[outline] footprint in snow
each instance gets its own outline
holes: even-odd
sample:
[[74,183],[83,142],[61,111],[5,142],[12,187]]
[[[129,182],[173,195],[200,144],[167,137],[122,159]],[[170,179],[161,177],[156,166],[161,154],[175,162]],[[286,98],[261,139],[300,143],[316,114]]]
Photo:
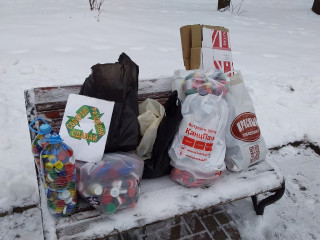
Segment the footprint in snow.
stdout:
[[19,69],[19,73],[24,75],[29,74],[33,74],[35,70],[34,69],[33,67],[23,67]]

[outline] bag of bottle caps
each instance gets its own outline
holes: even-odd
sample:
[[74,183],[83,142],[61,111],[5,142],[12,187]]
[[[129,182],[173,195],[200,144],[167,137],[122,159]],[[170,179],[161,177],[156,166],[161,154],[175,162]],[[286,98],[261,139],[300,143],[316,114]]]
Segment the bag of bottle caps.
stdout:
[[[53,135],[52,127],[43,119],[39,117],[30,123],[29,128],[29,129],[37,134],[32,143],[32,151],[34,158],[35,163],[37,168],[37,170],[41,177],[41,173],[40,154],[41,152],[45,147],[49,143],[46,141],[40,141],[43,140],[45,138],[49,138],[52,133]],[[39,127],[39,131],[35,130],[32,126],[38,121],[41,121],[45,124],[43,124]]]
[[[213,173],[211,172],[205,176],[201,178],[196,177],[193,173],[185,170],[181,170],[176,168],[173,168],[170,175],[170,178],[175,181],[187,187],[198,187],[209,186],[217,179],[221,176],[222,172],[223,171],[218,170]],[[201,173],[202,176],[205,173]]]
[[196,93],[199,93],[200,95],[213,94],[218,96],[223,95],[223,98],[228,92],[228,88],[226,84],[227,80],[227,76],[220,70],[215,69],[208,72],[198,70],[187,75],[182,83],[182,88],[184,91],[185,96]]
[[169,150],[169,155],[171,159],[171,164],[174,168],[171,173],[171,179],[187,187],[195,187],[208,186],[221,175],[221,171],[225,170],[225,165],[224,160],[226,148],[225,139],[225,130],[228,114],[228,109],[227,104],[224,98],[228,91],[228,87],[214,80],[211,80],[205,83],[193,87],[198,93],[189,94],[186,98],[182,106],[182,112],[183,118]]
[[45,141],[48,143],[42,151],[40,155],[41,161],[42,179],[45,190],[49,212],[56,217],[64,216],[68,216],[72,214],[77,203],[76,184],[76,174],[75,161],[73,151],[68,145],[66,145],[58,134],[54,133],[48,137],[40,141]]
[[134,207],[140,195],[140,182],[143,172],[144,162],[134,154],[124,153],[120,152],[118,153],[113,153],[105,154],[102,160],[96,163],[87,163],[80,167],[80,177],[78,189],[79,193],[85,197],[89,202],[93,206],[102,213],[111,214],[115,213],[118,210],[130,207]]

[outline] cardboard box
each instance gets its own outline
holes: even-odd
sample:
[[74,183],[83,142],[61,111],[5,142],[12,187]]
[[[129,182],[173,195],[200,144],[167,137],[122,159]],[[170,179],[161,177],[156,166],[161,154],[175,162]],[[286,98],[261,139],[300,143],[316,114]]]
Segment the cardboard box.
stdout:
[[229,29],[220,26],[216,26],[202,25],[198,24],[196,25],[189,25],[181,27],[180,30],[182,48],[184,64],[187,70],[196,69],[204,69],[206,70],[215,68],[223,70],[225,72],[233,71],[233,64],[230,43]]

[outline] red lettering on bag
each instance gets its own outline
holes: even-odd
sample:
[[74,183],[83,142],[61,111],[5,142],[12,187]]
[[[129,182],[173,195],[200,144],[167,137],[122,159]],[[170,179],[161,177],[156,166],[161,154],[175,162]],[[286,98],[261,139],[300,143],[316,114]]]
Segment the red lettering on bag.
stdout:
[[203,150],[208,151],[212,151],[213,143],[208,143],[205,145],[205,149]]
[[239,114],[233,121],[230,127],[230,131],[233,137],[239,140],[247,142],[253,142],[259,139],[260,137],[260,129],[257,122],[256,116],[254,113],[250,112],[246,112]]
[[190,147],[193,147],[194,145],[195,140],[186,136],[185,135],[182,141],[182,144]]
[[200,141],[196,141],[194,145],[195,150],[196,149],[203,150],[205,146],[205,142]]

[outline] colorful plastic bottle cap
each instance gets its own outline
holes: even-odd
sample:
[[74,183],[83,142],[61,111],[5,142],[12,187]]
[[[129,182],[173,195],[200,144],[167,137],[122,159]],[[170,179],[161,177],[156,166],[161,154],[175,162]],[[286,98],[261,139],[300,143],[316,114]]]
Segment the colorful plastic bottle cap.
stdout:
[[52,155],[48,155],[48,159],[51,161],[54,161],[56,158],[56,156],[51,154]]
[[72,197],[70,197],[64,201],[66,202],[64,203],[68,204],[72,202]]
[[72,174],[75,168],[75,166],[69,163],[68,162],[65,166],[65,169],[68,174]]
[[63,168],[64,164],[60,161],[58,160],[54,165],[55,168],[59,170],[61,170]]
[[57,205],[57,207],[64,207],[66,205],[65,201],[61,200],[58,200]]
[[67,207],[67,212],[72,212],[73,208],[74,210],[75,204],[68,204]]
[[114,197],[118,197],[120,193],[120,190],[117,188],[115,187],[111,189],[110,192],[111,196]]
[[60,198],[63,199],[68,199],[71,195],[69,191],[67,190],[64,191],[60,193]]
[[130,198],[134,197],[135,193],[135,188],[133,187],[131,188],[129,188],[128,191],[128,195]]
[[55,180],[57,177],[58,176],[57,173],[53,172],[51,173],[50,173],[47,175],[51,177],[51,179]]
[[65,215],[67,212],[67,206],[65,206],[62,213]]
[[107,213],[108,213],[112,214],[116,211],[117,207],[114,203],[111,203],[106,205],[106,209]]
[[68,149],[67,152],[66,152],[69,157],[72,157],[73,155],[73,151],[70,149]]
[[67,190],[69,191],[71,197],[75,196],[76,191],[71,189]]
[[126,181],[127,185],[128,183],[128,188],[131,188],[136,186],[137,181],[134,179],[129,179],[127,180]]
[[45,164],[45,168],[47,171],[51,171],[53,168],[53,164],[49,162]]
[[110,169],[110,170],[106,176],[107,178],[112,179],[116,178],[118,176],[118,172],[116,170],[112,169]]
[[55,180],[51,178],[50,174],[48,174],[46,178],[46,181],[49,182],[53,182]]
[[97,183],[92,184],[89,188],[89,190],[92,194],[97,195],[101,195],[103,191],[103,187],[99,184]]
[[118,206],[122,205],[125,201],[125,199],[120,197],[119,195],[116,199],[118,203]]
[[109,194],[102,195],[101,202],[102,200],[102,203],[106,205],[107,204],[111,203],[112,199],[112,196],[108,193]]
[[56,207],[55,211],[58,213],[61,213],[63,211],[63,207]]
[[51,154],[55,156],[57,156],[57,148],[53,147],[51,151]]
[[61,186],[62,186],[66,184],[66,179],[63,177],[57,177],[55,180],[56,185]]
[[66,176],[68,174],[64,171],[60,171],[56,173],[58,174],[56,175],[61,176]]

